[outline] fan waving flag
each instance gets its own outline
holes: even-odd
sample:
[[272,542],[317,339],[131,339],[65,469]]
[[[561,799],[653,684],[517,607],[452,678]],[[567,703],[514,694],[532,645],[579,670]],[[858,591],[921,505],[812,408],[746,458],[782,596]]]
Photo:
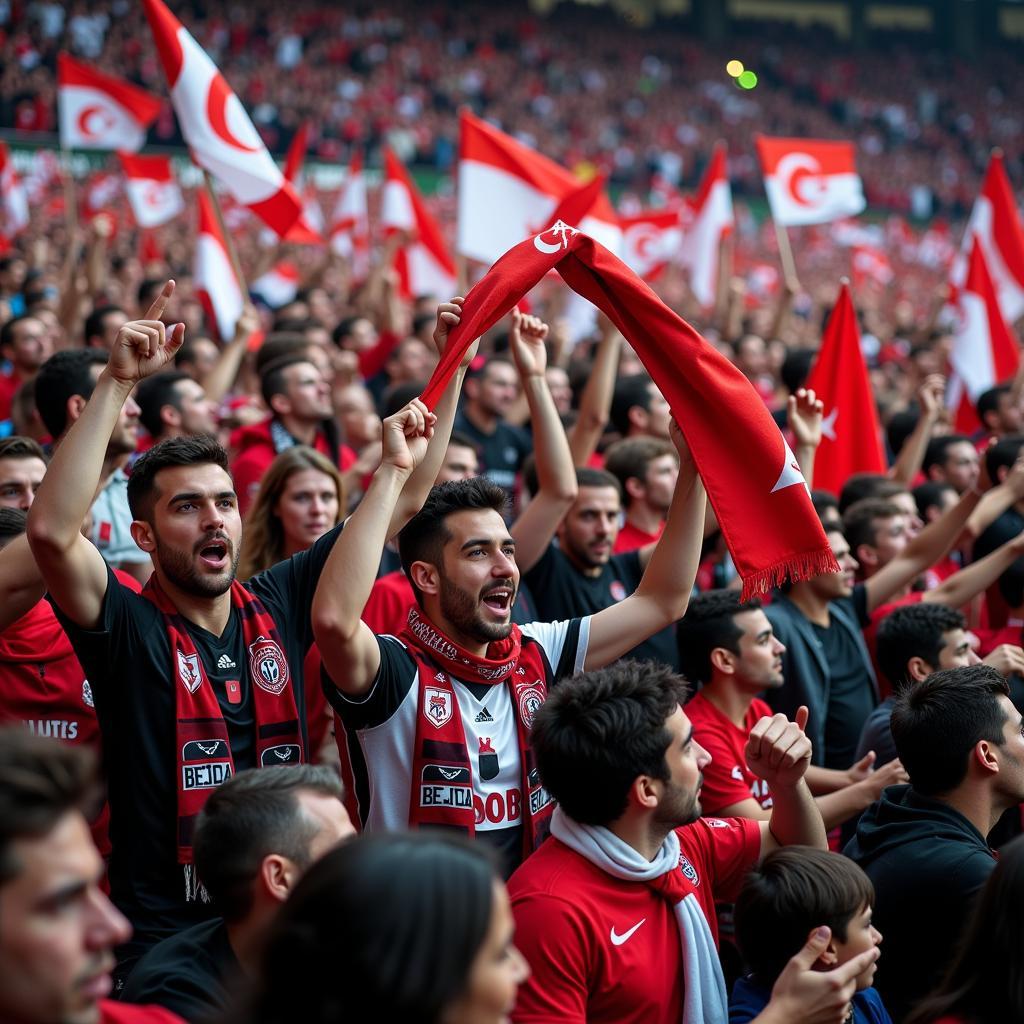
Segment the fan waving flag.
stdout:
[[981,426],[975,410],[975,402],[982,393],[997,384],[1009,381],[1017,371],[1019,363],[1019,350],[1002,314],[993,280],[988,269],[981,240],[976,236],[970,252],[967,275],[960,294],[961,318],[950,355],[950,361],[958,384],[949,399],[955,404],[956,430],[971,433]]
[[428,295],[444,299],[456,293],[456,268],[443,239],[440,228],[427,209],[423,199],[405,168],[390,149],[385,149],[385,175],[381,213],[382,226],[389,232],[402,231],[410,238],[396,253],[395,266],[399,274],[401,291],[407,298]]
[[161,0],[142,0],[170,88],[172,101],[183,134],[197,164],[215,176],[238,202],[246,206],[281,237],[285,236],[301,214],[302,202],[268,152],[239,100],[211,60]]
[[860,345],[860,335],[849,287],[844,283],[827,325],[819,352],[805,386],[814,390],[823,404],[822,440],[815,460],[813,486],[838,495],[849,476],[857,472],[886,473],[886,463],[881,442],[880,426],[867,369]]
[[64,53],[58,53],[58,98],[60,143],[63,148],[118,150],[137,152],[145,143],[148,128],[158,115],[162,104],[158,97],[125,81],[98,71]]
[[720,143],[715,146],[712,158],[705,172],[696,195],[687,201],[690,216],[680,249],[680,263],[690,270],[690,287],[699,303],[707,309],[715,304],[718,282],[721,242],[733,230],[734,220],[731,193],[726,167],[726,153],[724,145]]
[[744,583],[744,595],[761,592],[789,577],[797,578],[838,569],[795,459],[766,407],[742,373],[674,312],[616,256],[577,229],[559,222],[520,243],[500,258],[466,296],[460,321],[422,397],[433,408],[471,343],[499,320],[548,272],[554,268],[571,288],[603,310],[635,350],[672,408],[707,490],[727,544]]
[[199,211],[199,229],[196,242],[194,262],[194,288],[207,314],[207,319],[223,342],[232,338],[243,307],[244,298],[235,273],[209,197],[205,189],[196,189]]
[[772,138],[760,136],[755,141],[765,180],[765,186],[773,219],[781,226],[818,224],[858,214],[866,207],[862,184],[855,165],[855,147],[853,143],[791,138]]
[[335,206],[329,231],[331,249],[336,253],[350,259],[354,275],[358,279],[365,277],[369,267],[369,227],[367,193],[361,155],[357,153],[353,157]]
[[118,154],[126,180],[126,191],[137,225],[143,228],[157,227],[171,220],[185,209],[184,199],[173,173],[169,157],[155,156],[141,156],[122,152]]
[[0,235],[6,239],[12,239],[29,225],[29,205],[27,193],[17,174],[10,157],[10,153],[5,143],[0,142]]
[[[517,242],[555,219],[554,212],[560,203],[581,187],[581,182],[563,167],[468,112],[460,114],[460,142],[458,176],[458,216],[457,249],[460,255],[489,264]],[[580,223],[581,229],[616,252],[621,244],[621,234],[616,214],[607,198],[602,194]]]
[[979,196],[974,206],[965,232],[962,252],[954,266],[952,280],[955,287],[962,288],[968,273],[968,258],[975,239],[980,244],[988,272],[995,287],[1003,317],[1011,324],[1024,314],[1024,228],[1005,169],[1002,153],[996,150],[991,156]]

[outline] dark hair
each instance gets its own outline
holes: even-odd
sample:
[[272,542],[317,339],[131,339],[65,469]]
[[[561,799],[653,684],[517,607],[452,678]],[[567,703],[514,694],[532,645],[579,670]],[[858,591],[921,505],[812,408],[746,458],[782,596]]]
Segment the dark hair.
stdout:
[[586,672],[561,682],[537,712],[530,736],[542,782],[570,817],[581,823],[602,826],[618,818],[626,808],[629,789],[638,776],[647,775],[666,782],[670,776],[665,754],[672,737],[664,723],[689,696],[686,680],[663,664],[626,659],[596,671]]
[[839,502],[835,495],[828,491],[816,489],[811,491],[811,497],[812,505],[820,521],[825,522],[825,512],[832,509],[839,510]]
[[708,591],[692,597],[685,614],[678,624],[677,633],[682,666],[685,675],[691,682],[707,684],[712,678],[711,652],[717,648],[723,648],[736,655],[740,654],[739,641],[744,633],[734,621],[737,614],[762,608],[761,600],[754,598],[743,602],[736,590],[722,589]]
[[845,514],[846,509],[856,502],[867,497],[878,498],[889,498],[908,491],[906,486],[881,474],[859,473],[850,476],[843,485],[839,498],[838,506],[841,514]]
[[998,412],[1000,397],[1011,394],[1012,388],[1009,383],[995,385],[980,394],[977,399],[975,407],[978,419],[986,429],[988,429],[985,419],[985,414],[991,412]]
[[12,539],[26,533],[27,513],[21,509],[0,507],[0,547]]
[[970,438],[962,434],[949,434],[933,438],[928,442],[922,464],[922,470],[926,475],[933,466],[942,467],[948,458],[948,451],[955,444],[965,442],[971,444]]
[[610,411],[610,420],[616,432],[623,437],[627,436],[629,429],[629,411],[634,407],[639,407],[648,411],[651,403],[650,387],[652,380],[645,372],[624,377],[618,380],[614,389]]
[[893,456],[898,456],[908,439],[913,433],[918,423],[920,416],[919,410],[916,406],[894,413],[890,418],[886,426],[886,438],[889,449]]
[[940,795],[956,788],[965,778],[969,753],[979,741],[986,740],[1000,747],[1004,741],[1003,730],[1007,717],[996,698],[1009,695],[1008,683],[995,669],[982,663],[969,666],[939,671],[897,696],[891,719],[891,728],[897,751],[915,789],[926,796]]
[[13,435],[0,440],[0,459],[26,459],[33,458],[42,460],[45,464],[48,460],[44,451],[37,441],[31,438],[18,435]]
[[36,407],[47,432],[55,439],[61,436],[67,428],[67,403],[75,395],[87,400],[92,396],[96,381],[91,368],[105,366],[108,360],[107,353],[93,349],[65,349],[55,353],[43,363],[36,378]]
[[93,810],[96,781],[94,759],[90,751],[34,735],[19,724],[0,727],[0,886],[15,878],[23,867],[11,847],[17,840],[44,838],[68,812],[79,810],[85,815]]
[[219,349],[219,347],[215,341],[207,335],[203,334],[199,334],[186,339],[176,353],[174,360],[175,367],[180,367],[184,365],[193,364],[196,362],[197,355],[196,353],[198,344],[201,340],[209,342]]
[[453,429],[449,437],[448,446],[456,446],[470,448],[479,454],[479,448],[477,442],[467,434],[458,430]]
[[843,531],[850,546],[855,551],[860,544],[875,546],[876,534],[875,521],[885,519],[890,519],[902,515],[901,509],[890,501],[881,498],[868,497],[859,500],[848,506],[843,515]]
[[838,941],[846,943],[850,921],[875,901],[872,882],[859,866],[847,858],[828,851],[798,845],[772,851],[750,872],[736,901],[734,918],[737,940],[744,958],[759,985],[770,989],[791,958],[806,944],[810,932],[821,926],[827,926]]
[[438,566],[442,564],[444,546],[452,536],[446,525],[447,516],[466,509],[479,510],[492,509],[503,517],[508,507],[508,496],[504,489],[484,476],[470,479],[444,482],[433,487],[419,512],[408,522],[398,535],[398,546],[403,569],[412,586],[417,601],[422,608],[422,595],[412,580],[411,567],[415,561],[423,561]]
[[1024,1018],[1024,932],[1020,920],[1020,908],[1024,900],[1024,837],[1017,837],[1000,849],[1000,856],[975,903],[955,956],[936,992],[922,1001],[906,1019],[906,1024],[930,1024],[948,1016],[968,1020],[975,1024],[999,1024]]
[[624,501],[628,507],[631,501],[626,485],[627,480],[634,478],[644,482],[649,466],[657,459],[670,455],[678,459],[676,449],[670,441],[653,437],[634,437],[621,439],[610,446],[605,453],[604,468],[618,480]]
[[192,378],[181,370],[157,374],[142,381],[137,388],[135,398],[140,410],[139,418],[143,426],[152,437],[159,437],[164,428],[161,418],[161,410],[168,404],[180,412],[182,400],[176,386],[183,381],[192,382]]
[[137,289],[136,296],[137,303],[140,308],[150,306],[158,295],[161,293],[166,282],[164,278],[145,278],[140,283]]
[[793,394],[804,385],[814,362],[818,354],[816,350],[809,348],[796,348],[787,350],[780,371],[780,377],[783,384],[789,394]]
[[911,492],[916,504],[919,517],[926,522],[927,512],[932,508],[942,508],[942,495],[949,490],[956,494],[954,487],[947,482],[927,481],[914,488]]
[[229,464],[226,451],[212,436],[196,435],[167,438],[161,441],[140,456],[134,465],[127,486],[127,499],[133,519],[145,521],[152,512],[152,496],[156,488],[156,475],[165,468],[213,463],[229,473]]
[[290,367],[305,363],[313,365],[310,359],[305,354],[294,354],[281,357],[266,365],[260,372],[260,381],[262,397],[268,408],[272,408],[271,401],[274,396],[287,393],[287,382],[285,373]]
[[944,634],[957,629],[965,629],[966,623],[962,613],[939,604],[922,602],[897,608],[880,622],[876,636],[876,650],[878,665],[896,694],[912,684],[907,672],[907,663],[911,657],[921,658],[933,672],[939,669],[939,656],[944,643]]
[[18,324],[30,319],[38,319],[33,313],[23,313],[11,317],[0,326],[0,350],[14,344],[14,338],[15,328]]
[[388,418],[396,413],[421,394],[425,386],[425,381],[414,381],[410,382],[401,382],[390,386],[383,392],[380,402],[380,412],[382,418]]
[[617,478],[607,470],[588,466],[581,466],[575,468],[576,481],[579,488],[587,487],[592,488],[613,488],[622,499],[622,488]]
[[357,322],[361,320],[368,320],[369,318],[361,314],[357,314],[344,317],[338,322],[332,332],[332,340],[336,346],[341,347],[343,340],[351,334]]
[[999,470],[1003,468],[1010,469],[1016,461],[1024,445],[1024,435],[1011,435],[1001,439],[985,450],[985,464],[989,479],[995,484],[999,483]]
[[471,966],[486,938],[492,914],[496,875],[485,845],[423,833],[361,835],[328,852],[305,873],[272,924],[251,993],[228,1019],[236,1024],[272,1024],[401,1021],[411,1024],[440,1024],[446,1009],[465,991]]
[[297,798],[303,790],[341,799],[343,792],[338,775],[327,766],[304,764],[242,771],[222,784],[213,791],[196,820],[193,847],[196,870],[220,915],[228,922],[239,921],[252,907],[253,885],[265,857],[274,853],[287,857],[303,871],[310,863],[310,845],[318,830],[317,825],[303,814]]
[[255,371],[257,376],[261,376],[267,367],[288,356],[303,355],[310,347],[311,343],[304,335],[295,333],[276,333],[267,336],[263,343],[257,351],[255,359]]
[[109,304],[96,307],[87,317],[84,324],[83,334],[84,344],[89,347],[91,337],[102,335],[104,318],[110,313],[115,312],[127,315],[121,307]]

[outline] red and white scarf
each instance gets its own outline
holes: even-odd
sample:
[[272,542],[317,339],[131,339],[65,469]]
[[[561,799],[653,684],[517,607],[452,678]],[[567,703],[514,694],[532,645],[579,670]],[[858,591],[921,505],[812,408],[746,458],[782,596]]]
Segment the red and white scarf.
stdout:
[[528,738],[535,713],[547,697],[547,666],[539,644],[529,638],[524,642],[518,625],[513,624],[508,638],[490,643],[486,657],[475,656],[456,644],[413,608],[401,637],[417,665],[419,686],[410,795],[410,826],[449,827],[473,836],[475,829],[473,769],[452,677],[462,682],[507,686],[513,706],[521,769],[523,800],[523,856],[529,855],[547,836],[553,804],[538,776]]
[[[177,862],[188,865],[192,863],[192,839],[195,820],[213,789],[235,773],[228,729],[221,707],[184,620],[153,575],[141,594],[162,612],[172,654],[170,673],[174,685],[176,705]],[[248,663],[256,732],[256,765],[293,764],[306,761],[302,732],[291,674],[274,621],[259,599],[236,580],[231,584],[231,602],[240,614]],[[241,703],[243,693],[240,680],[227,682],[228,702]]]
[[731,554],[744,583],[743,597],[762,592],[788,578],[797,579],[838,569],[791,450],[765,406],[743,374],[666,305],[635,273],[597,242],[562,221],[510,249],[468,293],[459,323],[421,398],[432,409],[473,341],[491,327],[552,269],[556,270],[570,287],[605,312],[630,343],[667,400],[686,439]]

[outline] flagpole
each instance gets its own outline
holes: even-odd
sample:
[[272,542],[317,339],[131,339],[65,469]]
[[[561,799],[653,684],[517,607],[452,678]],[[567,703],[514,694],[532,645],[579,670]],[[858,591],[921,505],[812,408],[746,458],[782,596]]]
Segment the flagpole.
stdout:
[[779,249],[781,265],[786,283],[792,282],[795,287],[799,286],[794,257],[791,247],[787,229],[773,218],[774,227]]
[[241,292],[244,296],[247,292],[246,280],[244,275],[233,239],[226,225],[222,210],[214,189],[212,177],[207,169],[203,169],[204,182],[224,244]]

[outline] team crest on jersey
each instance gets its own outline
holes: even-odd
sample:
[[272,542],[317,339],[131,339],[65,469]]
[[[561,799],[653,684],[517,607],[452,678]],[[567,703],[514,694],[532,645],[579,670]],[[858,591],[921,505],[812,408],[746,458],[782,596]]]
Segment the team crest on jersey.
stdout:
[[691,863],[684,855],[680,855],[679,862],[679,866],[685,878],[695,887],[700,885],[698,873]]
[[704,818],[704,824],[710,828],[725,828],[729,827],[727,822],[721,819],[715,818]]
[[94,708],[94,699],[90,684],[88,680],[84,678],[82,686],[82,699],[84,705],[90,708]]
[[259,636],[249,648],[251,677],[260,688],[273,695],[278,695],[283,691],[289,680],[289,671],[286,659],[277,643],[273,640]]
[[527,728],[531,728],[536,713],[544,702],[545,696],[542,682],[539,680],[534,684],[519,691],[518,696],[519,711],[521,719]]
[[453,710],[452,696],[451,691],[429,686],[425,688],[425,700],[423,712],[426,717],[436,728],[440,729],[452,718]]
[[626,589],[623,583],[619,580],[615,580],[610,583],[609,590],[610,594],[614,601],[618,602],[623,600],[627,597]]
[[203,677],[198,654],[185,655],[178,649],[177,658],[179,677],[190,694],[194,694],[201,684]]

